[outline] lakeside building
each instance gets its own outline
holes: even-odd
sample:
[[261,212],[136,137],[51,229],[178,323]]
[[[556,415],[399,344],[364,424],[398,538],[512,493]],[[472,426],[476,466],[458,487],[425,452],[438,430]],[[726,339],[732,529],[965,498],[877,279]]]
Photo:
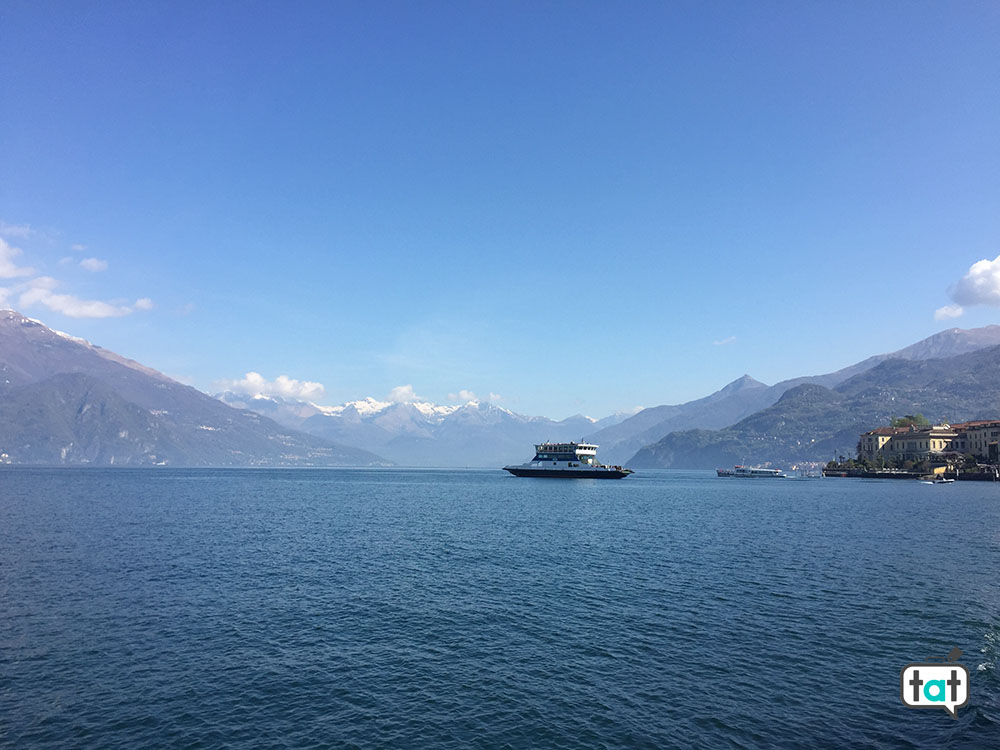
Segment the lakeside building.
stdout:
[[954,425],[953,427],[963,432],[969,446],[962,451],[969,453],[990,463],[1000,463],[1000,420],[982,420]]
[[972,454],[979,462],[1000,463],[1000,420],[981,420],[972,422],[926,426],[880,427],[862,434],[858,444],[858,457],[873,461],[878,458],[919,461],[927,459],[943,459],[946,454],[959,455]]
[[865,458],[869,460],[874,460],[876,456],[882,452],[885,446],[892,438],[898,434],[903,434],[911,431],[911,427],[883,427],[885,426],[863,433],[860,437],[858,448],[858,454],[859,458]]

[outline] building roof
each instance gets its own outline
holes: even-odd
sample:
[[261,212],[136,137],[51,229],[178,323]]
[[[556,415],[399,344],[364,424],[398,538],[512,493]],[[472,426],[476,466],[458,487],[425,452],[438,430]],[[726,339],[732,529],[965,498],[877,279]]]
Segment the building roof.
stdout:
[[985,427],[997,425],[1000,425],[1000,421],[995,419],[991,420],[979,420],[953,424],[951,426],[953,429],[964,430],[972,429],[980,427]]
[[886,435],[890,436],[905,433],[912,431],[910,427],[891,427],[882,426],[862,434],[867,435]]
[[902,427],[881,426],[869,431],[862,433],[862,437],[869,436],[885,436],[892,437],[906,435],[921,436],[937,436],[943,434],[955,434],[972,429],[987,427],[1000,427],[1000,420],[992,419],[990,420],[979,420],[953,424],[929,425],[922,426],[910,425]]

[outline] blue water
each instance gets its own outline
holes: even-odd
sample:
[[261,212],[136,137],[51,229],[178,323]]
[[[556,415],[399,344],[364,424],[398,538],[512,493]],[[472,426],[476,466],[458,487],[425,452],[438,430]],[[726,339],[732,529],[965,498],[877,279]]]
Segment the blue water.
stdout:
[[[821,480],[728,480],[697,472],[643,472],[621,481],[516,479],[499,471],[6,469],[0,472],[0,743],[12,747],[226,747],[583,748],[1000,746],[1000,484],[925,485],[907,481]],[[899,671],[909,662],[944,656],[955,645],[972,676],[971,700],[954,721],[945,712],[907,709],[899,700]]]

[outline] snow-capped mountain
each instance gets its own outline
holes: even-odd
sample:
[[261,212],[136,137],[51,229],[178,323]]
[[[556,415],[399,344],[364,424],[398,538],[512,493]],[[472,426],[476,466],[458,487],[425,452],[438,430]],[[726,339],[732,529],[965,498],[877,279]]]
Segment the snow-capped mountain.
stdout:
[[72,335],[62,333],[11,310],[0,310],[0,463],[65,465],[188,466],[294,466],[385,465],[379,456],[341,446],[281,426],[259,414],[233,409],[148,367]]
[[[225,391],[217,397],[230,405],[255,411],[283,424],[329,440],[373,451],[401,465],[420,466],[483,466],[494,467],[531,458],[534,443],[546,440],[580,440],[583,435],[609,423],[578,415],[559,421],[543,417],[528,417],[491,403],[471,401],[461,405],[440,405],[422,401],[399,403],[368,398],[330,407],[295,400],[264,396],[247,396]],[[606,419],[621,421],[627,414]]]
[[[264,414],[289,427],[300,428],[305,421],[315,416],[338,418],[353,422],[370,418],[374,419],[386,412],[393,413],[392,407],[401,405],[391,401],[382,401],[369,397],[335,406],[324,406],[308,401],[260,394],[248,395],[228,390],[216,394],[216,398],[232,406],[249,410]],[[424,418],[431,421],[439,420],[463,407],[452,405],[441,406],[428,402],[410,402],[405,405],[410,407]]]

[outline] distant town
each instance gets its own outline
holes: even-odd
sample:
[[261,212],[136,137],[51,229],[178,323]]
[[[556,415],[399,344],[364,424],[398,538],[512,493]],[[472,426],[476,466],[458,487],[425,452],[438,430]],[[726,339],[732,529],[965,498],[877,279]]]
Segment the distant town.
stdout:
[[952,424],[930,424],[920,413],[892,420],[892,424],[875,428],[861,434],[857,447],[857,459],[830,463],[827,467],[828,472],[849,471],[850,475],[898,473],[913,475],[979,475],[983,478],[997,479],[1000,462],[1000,419],[981,420]]

